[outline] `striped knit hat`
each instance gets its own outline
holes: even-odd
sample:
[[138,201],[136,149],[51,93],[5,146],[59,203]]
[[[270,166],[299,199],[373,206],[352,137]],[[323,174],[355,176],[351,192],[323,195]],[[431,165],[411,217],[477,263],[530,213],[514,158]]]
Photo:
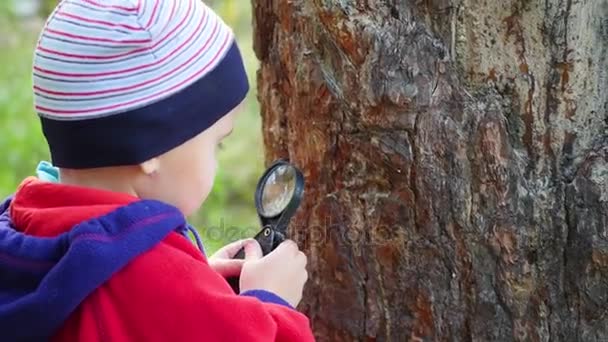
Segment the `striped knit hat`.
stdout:
[[242,59],[231,30],[216,14],[199,0],[62,0],[48,20],[35,50],[33,77],[36,110],[41,119],[43,130],[49,145],[54,166],[68,168],[87,168],[137,164],[167,152],[199,134],[237,106],[245,97],[249,87]]

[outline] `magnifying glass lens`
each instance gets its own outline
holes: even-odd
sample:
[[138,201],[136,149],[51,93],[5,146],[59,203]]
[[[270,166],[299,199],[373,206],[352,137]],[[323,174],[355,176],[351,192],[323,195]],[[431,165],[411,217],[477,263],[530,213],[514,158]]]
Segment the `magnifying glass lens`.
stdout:
[[262,194],[262,215],[269,217],[275,216],[281,213],[287,206],[293,196],[296,184],[296,174],[294,169],[288,165],[281,165],[271,172],[271,173],[266,180]]

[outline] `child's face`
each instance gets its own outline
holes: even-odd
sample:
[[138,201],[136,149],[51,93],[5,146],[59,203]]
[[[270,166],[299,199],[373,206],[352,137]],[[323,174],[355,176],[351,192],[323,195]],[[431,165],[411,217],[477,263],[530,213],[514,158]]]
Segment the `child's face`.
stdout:
[[140,197],[160,200],[173,205],[180,209],[185,216],[191,215],[200,207],[211,191],[216,173],[217,166],[216,151],[221,140],[230,134],[233,128],[234,116],[237,114],[233,111],[218,121],[212,126],[191,140],[161,156],[157,160],[158,164],[155,172],[140,179],[138,193]]

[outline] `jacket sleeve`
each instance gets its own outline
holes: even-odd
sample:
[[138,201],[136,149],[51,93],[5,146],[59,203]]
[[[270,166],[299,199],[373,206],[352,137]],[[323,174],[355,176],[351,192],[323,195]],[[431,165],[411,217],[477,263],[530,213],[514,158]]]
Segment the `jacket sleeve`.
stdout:
[[106,323],[112,331],[112,325],[118,325],[130,332],[124,333],[134,340],[159,341],[283,341],[287,342],[314,341],[308,318],[275,294],[261,290],[248,291],[239,295],[235,294],[225,280],[211,268],[202,256],[198,257],[183,244],[182,237],[171,236],[161,244],[134,260],[107,283],[106,289],[115,303],[125,303],[119,309],[119,315],[106,315]]

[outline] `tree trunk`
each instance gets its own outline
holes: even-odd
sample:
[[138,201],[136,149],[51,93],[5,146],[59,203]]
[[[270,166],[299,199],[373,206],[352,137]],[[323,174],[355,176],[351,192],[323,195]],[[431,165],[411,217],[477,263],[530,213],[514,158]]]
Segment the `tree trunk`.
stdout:
[[302,168],[307,181],[305,201],[290,230],[309,256],[311,277],[301,308],[310,316],[318,341],[608,341],[608,30],[608,0],[289,0],[253,0],[256,54],[261,62],[258,88],[262,111],[267,161],[284,156]]

